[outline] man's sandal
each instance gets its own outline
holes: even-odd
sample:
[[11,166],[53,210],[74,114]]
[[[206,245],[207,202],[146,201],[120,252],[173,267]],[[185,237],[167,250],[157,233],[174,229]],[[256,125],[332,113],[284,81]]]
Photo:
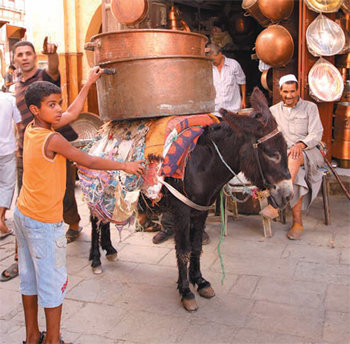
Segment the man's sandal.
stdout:
[[148,218],[147,219],[144,223],[143,223],[138,226],[136,230],[138,232],[157,232],[161,230],[161,226],[160,224],[155,222]]
[[0,276],[0,280],[1,282],[5,282],[10,280],[18,276],[18,263],[16,262],[2,272]]
[[83,229],[83,227],[79,226],[78,230],[68,229],[65,235],[66,235],[67,242],[68,244],[74,241],[79,237],[81,232]]

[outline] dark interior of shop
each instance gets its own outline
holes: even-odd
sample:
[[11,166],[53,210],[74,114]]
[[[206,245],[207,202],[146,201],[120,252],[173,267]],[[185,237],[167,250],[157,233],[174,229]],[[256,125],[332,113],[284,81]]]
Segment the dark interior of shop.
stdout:
[[[222,50],[225,56],[236,59],[240,64],[246,75],[247,85],[247,94],[250,94],[254,86],[258,86],[262,89],[269,100],[272,104],[272,92],[264,89],[261,84],[261,72],[259,69],[259,61],[256,55],[255,48],[255,42],[258,35],[264,28],[251,16],[243,9],[241,0],[231,1],[189,0],[176,0],[169,3],[174,4],[179,10],[183,19],[189,27],[192,32],[198,32],[207,36],[210,41],[213,40],[217,43],[223,45]],[[298,6],[295,6],[291,20],[295,17],[297,21]],[[268,82],[272,88],[272,73],[269,73]],[[297,60],[297,49],[295,49],[292,62]],[[290,30],[293,37],[297,35],[296,30]],[[289,26],[287,22],[281,25]]]

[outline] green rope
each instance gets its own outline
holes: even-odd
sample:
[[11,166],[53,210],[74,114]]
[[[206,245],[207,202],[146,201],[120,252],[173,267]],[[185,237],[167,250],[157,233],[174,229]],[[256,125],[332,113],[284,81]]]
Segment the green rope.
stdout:
[[222,285],[224,284],[225,274],[223,259],[221,253],[221,245],[223,241],[224,238],[225,224],[224,204],[223,199],[223,188],[220,192],[220,201],[221,221],[221,228],[219,241],[217,249],[218,249],[218,254],[219,256],[222,273],[221,283]]

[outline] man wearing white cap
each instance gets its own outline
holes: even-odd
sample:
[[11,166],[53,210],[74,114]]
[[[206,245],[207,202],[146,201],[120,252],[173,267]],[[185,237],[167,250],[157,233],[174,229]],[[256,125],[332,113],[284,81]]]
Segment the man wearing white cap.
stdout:
[[[270,109],[276,120],[279,128],[283,134],[288,146],[288,164],[293,184],[294,192],[294,196],[290,203],[292,208],[293,223],[287,235],[290,240],[299,239],[304,229],[302,221],[302,210],[306,210],[317,195],[321,186],[322,178],[322,172],[318,169],[325,163],[320,152],[316,147],[322,139],[323,129],[317,106],[312,102],[301,99],[298,94],[298,82],[296,78],[293,74],[288,74],[280,78],[279,83],[282,101],[272,106]],[[262,211],[262,214],[270,217],[274,217],[278,215],[278,211],[270,206]]]

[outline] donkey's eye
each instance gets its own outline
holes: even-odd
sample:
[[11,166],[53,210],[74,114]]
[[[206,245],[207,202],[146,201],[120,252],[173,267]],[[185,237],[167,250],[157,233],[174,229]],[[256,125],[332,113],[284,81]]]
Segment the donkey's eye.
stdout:
[[267,153],[263,152],[264,156],[269,160],[275,163],[280,163],[281,159],[281,154],[278,152],[271,153]]

